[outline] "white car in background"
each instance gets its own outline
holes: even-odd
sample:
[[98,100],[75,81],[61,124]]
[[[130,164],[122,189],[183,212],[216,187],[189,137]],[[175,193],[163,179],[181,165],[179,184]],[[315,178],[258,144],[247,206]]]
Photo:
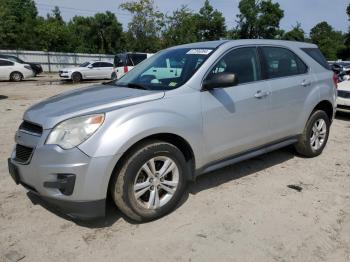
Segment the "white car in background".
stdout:
[[115,73],[113,78],[119,79],[128,72],[132,69],[138,64],[145,60],[153,55],[152,53],[139,53],[128,52],[124,53],[120,53],[115,56],[114,61]]
[[112,63],[111,62],[101,61],[90,61],[82,64],[77,67],[68,68],[64,68],[59,70],[59,75],[60,77],[68,80],[72,80],[74,82],[78,82],[82,80],[89,79],[113,79],[114,77],[114,68]]
[[0,59],[0,80],[3,80],[20,81],[34,76],[34,72],[29,64],[23,64],[19,63],[6,59]]
[[338,83],[338,88],[337,107],[337,111],[345,112],[350,113],[350,80],[348,80]]

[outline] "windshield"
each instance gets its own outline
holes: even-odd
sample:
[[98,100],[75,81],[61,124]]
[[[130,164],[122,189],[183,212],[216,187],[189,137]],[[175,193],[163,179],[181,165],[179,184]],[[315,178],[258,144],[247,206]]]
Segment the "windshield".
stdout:
[[120,86],[138,87],[149,90],[169,90],[177,88],[187,82],[210,55],[213,51],[213,49],[201,49],[180,48],[176,49],[173,49],[162,51],[142,62],[128,73],[118,80],[113,83]]
[[80,64],[79,67],[86,67],[91,63],[88,62],[87,62]]

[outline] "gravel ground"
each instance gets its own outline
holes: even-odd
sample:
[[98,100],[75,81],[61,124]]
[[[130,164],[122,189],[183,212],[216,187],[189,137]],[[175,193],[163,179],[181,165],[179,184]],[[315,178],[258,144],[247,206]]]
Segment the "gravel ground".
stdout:
[[[350,261],[350,115],[338,115],[332,126],[329,142],[322,155],[313,159],[306,159],[294,155],[291,149],[282,149],[200,177],[196,182],[190,184],[181,204],[174,212],[159,220],[150,223],[136,224],[125,219],[111,203],[106,219],[87,224],[75,223],[44,206],[37,201],[20,186],[16,186],[8,174],[7,167],[7,160],[14,144],[13,138],[26,108],[37,101],[64,91],[91,84],[91,82],[75,85],[59,82],[54,74],[19,83],[0,82],[0,110],[1,116],[0,139],[0,261],[183,261],[330,261],[335,262]],[[300,185],[300,192],[287,186]]]

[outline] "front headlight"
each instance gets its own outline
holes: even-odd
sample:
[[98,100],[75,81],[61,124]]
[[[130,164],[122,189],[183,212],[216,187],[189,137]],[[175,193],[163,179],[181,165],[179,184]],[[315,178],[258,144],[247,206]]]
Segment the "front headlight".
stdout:
[[48,139],[46,140],[46,144],[54,144],[59,146],[64,149],[70,149],[77,146],[89,138],[92,134],[96,132],[97,130],[102,124],[104,120],[104,114],[97,114],[91,115],[78,117],[66,120],[56,125],[50,133]]

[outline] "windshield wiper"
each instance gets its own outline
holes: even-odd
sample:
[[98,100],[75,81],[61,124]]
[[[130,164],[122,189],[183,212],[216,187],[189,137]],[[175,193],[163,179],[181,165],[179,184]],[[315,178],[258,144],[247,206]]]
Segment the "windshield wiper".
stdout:
[[127,87],[132,88],[144,90],[146,90],[148,89],[144,86],[140,84],[136,83],[129,83],[128,82]]

